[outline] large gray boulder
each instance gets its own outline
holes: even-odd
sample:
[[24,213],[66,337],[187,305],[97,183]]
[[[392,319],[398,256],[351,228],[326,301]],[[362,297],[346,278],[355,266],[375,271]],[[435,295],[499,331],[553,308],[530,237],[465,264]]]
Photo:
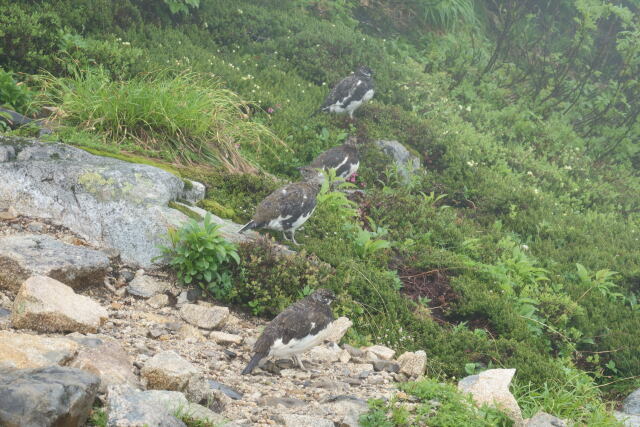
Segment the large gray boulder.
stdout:
[[[90,285],[102,284],[106,275],[109,264],[109,259],[104,253],[82,246],[70,245],[47,235],[24,234],[2,237],[0,239],[0,289],[4,288],[13,291],[17,291],[24,281],[33,275],[44,275],[60,281],[73,288],[78,288]],[[4,188],[0,180],[0,195]]]
[[72,426],[84,425],[96,396],[100,382],[98,377],[88,372],[73,368],[53,366],[43,368],[20,370],[0,369],[0,425],[8,427]]
[[168,227],[178,225],[188,219],[185,214],[168,207],[168,203],[181,198],[184,188],[184,182],[176,176],[159,168],[94,155],[80,149],[59,143],[44,143],[34,140],[0,136],[0,146],[13,147],[7,161],[0,163],[0,211],[12,205],[19,214],[34,217],[50,219],[70,229],[95,245],[118,249],[123,260],[128,263],[145,267],[152,266],[153,258],[160,254],[157,245],[166,243],[165,238]]

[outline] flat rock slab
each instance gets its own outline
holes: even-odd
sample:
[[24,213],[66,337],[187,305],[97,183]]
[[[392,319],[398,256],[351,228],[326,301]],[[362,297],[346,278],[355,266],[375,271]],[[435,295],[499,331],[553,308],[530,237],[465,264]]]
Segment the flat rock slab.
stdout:
[[4,237],[0,238],[0,288],[16,291],[25,280],[33,275],[45,275],[60,281],[73,288],[78,288],[103,283],[109,264],[109,259],[104,253],[86,247],[67,244],[47,235],[24,234]]
[[291,414],[282,414],[274,417],[274,421],[278,422],[287,427],[333,427],[335,426],[334,422],[327,419],[312,416]]
[[118,342],[111,339],[103,341],[98,339],[100,343],[96,345],[81,347],[77,355],[69,366],[78,368],[92,373],[101,378],[100,392],[105,393],[110,386],[125,384],[135,387],[139,387],[139,382],[136,376],[133,372],[133,363],[129,356]]
[[54,366],[44,368],[20,370],[0,369],[0,425],[9,427],[14,426],[79,426],[84,424],[88,417],[97,393],[100,381],[98,377],[90,373],[74,368]]
[[88,297],[76,294],[73,289],[58,281],[45,276],[33,276],[25,281],[15,299],[13,307],[11,320],[14,327],[20,329],[30,329],[42,332],[68,332],[95,333],[99,327],[108,317],[107,310]]
[[410,378],[415,378],[419,377],[423,375],[425,371],[427,359],[426,352],[422,350],[414,352],[405,352],[396,360],[400,367],[400,372],[404,373]]
[[53,338],[43,337],[36,335],[14,333],[7,331],[0,331],[0,366],[7,366],[20,369],[31,368],[36,368],[54,365],[63,365],[69,362],[78,353],[79,345],[75,342],[65,338]]
[[139,391],[127,386],[109,387],[108,396],[108,427],[138,427],[143,425],[158,427],[184,427],[185,425],[182,421],[175,417],[175,413],[187,414],[195,419],[207,421],[214,425],[222,424],[224,420],[222,416],[202,406],[188,402],[184,394],[176,391],[163,391],[157,390]]
[[0,136],[0,145],[14,148],[15,156],[0,164],[0,210],[13,206],[19,214],[32,217],[50,219],[74,231],[95,246],[113,248],[118,250],[123,261],[129,264],[147,267],[153,265],[153,259],[161,253],[157,245],[166,244],[167,227],[179,225],[189,218],[182,213],[168,207],[168,202],[181,198],[185,184],[179,177],[156,167],[93,155],[83,150],[60,143],[45,143],[29,139]]
[[147,380],[148,389],[156,389],[181,391],[185,390],[190,380],[194,377],[199,374],[199,371],[195,366],[172,350],[157,353],[153,358],[149,359],[141,371],[141,376]]

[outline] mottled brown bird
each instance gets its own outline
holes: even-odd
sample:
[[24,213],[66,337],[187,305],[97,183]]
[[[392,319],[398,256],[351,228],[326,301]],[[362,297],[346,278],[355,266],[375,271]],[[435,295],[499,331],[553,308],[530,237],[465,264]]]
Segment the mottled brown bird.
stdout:
[[239,232],[256,228],[264,228],[283,232],[284,238],[288,240],[287,232],[290,232],[293,243],[298,245],[295,239],[295,231],[308,220],[315,209],[317,202],[316,197],[322,185],[324,178],[323,170],[307,166],[300,169],[303,176],[303,181],[292,183],[278,189],[265,198],[257,207],[252,219],[239,230]]
[[354,136],[350,136],[342,145],[334,147],[320,154],[311,162],[309,166],[320,169],[328,170],[332,169],[336,171],[336,177],[340,178],[344,180],[351,176],[358,170],[359,164],[359,154],[356,145],[358,139]]
[[298,355],[311,348],[323,343],[325,334],[334,318],[330,305],[335,299],[334,292],[321,288],[293,304],[283,311],[268,324],[254,345],[254,354],[242,374],[249,374],[263,359],[271,357],[292,357],[300,368],[305,369]]

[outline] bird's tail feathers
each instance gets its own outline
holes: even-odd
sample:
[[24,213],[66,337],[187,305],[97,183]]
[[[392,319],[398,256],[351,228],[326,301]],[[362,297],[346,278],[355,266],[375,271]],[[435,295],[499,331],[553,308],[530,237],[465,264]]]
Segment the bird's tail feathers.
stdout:
[[255,221],[251,220],[241,228],[238,232],[239,233],[243,233],[244,231],[256,228],[257,223],[256,225]]
[[242,372],[242,375],[250,374],[253,370],[266,355],[267,354],[261,353],[256,353],[251,359],[245,368]]

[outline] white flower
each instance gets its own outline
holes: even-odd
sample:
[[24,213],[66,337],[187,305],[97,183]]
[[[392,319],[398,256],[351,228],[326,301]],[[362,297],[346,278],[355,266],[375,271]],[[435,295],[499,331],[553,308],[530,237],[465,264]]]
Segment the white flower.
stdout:
[[572,166],[568,165],[565,165],[564,168],[566,170],[570,170],[568,171],[572,170]]
[[527,251],[529,250],[529,246],[525,244],[523,244],[520,246],[522,250]]
[[126,46],[130,46],[132,44],[129,42],[122,42],[122,45]]
[[474,167],[478,165],[478,163],[472,160],[468,161],[467,160],[467,165],[470,167]]
[[529,176],[533,176],[534,175],[532,171],[528,171],[527,174]]
[[539,190],[537,188],[533,188],[535,189],[533,190],[536,195],[539,194]]

